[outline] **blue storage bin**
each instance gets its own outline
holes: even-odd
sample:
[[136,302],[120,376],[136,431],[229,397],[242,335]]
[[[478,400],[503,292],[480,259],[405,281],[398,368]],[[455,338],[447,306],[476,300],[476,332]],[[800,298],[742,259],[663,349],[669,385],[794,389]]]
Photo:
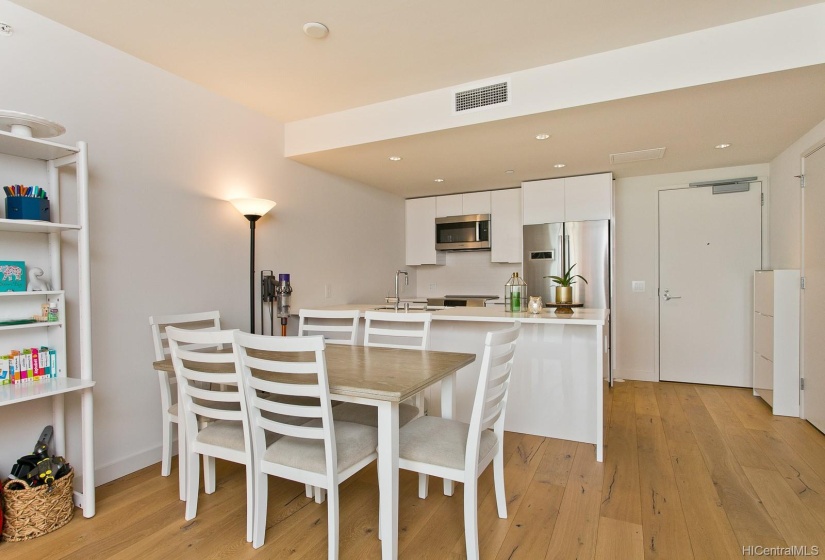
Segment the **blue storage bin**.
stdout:
[[50,200],[41,198],[18,196],[6,196],[6,219],[17,219],[50,221]]

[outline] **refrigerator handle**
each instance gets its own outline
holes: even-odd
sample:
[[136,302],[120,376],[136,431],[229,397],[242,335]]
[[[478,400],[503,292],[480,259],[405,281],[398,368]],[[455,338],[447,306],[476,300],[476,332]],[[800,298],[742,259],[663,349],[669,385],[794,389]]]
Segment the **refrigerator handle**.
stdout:
[[570,240],[570,236],[565,234],[564,251],[564,258],[562,274],[566,273],[570,266],[569,259],[570,261],[570,252],[569,248]]
[[560,254],[561,263],[561,270],[559,274],[562,275],[564,274],[566,257],[566,247],[564,238],[566,237],[562,234],[559,234],[559,245],[558,245],[561,255]]

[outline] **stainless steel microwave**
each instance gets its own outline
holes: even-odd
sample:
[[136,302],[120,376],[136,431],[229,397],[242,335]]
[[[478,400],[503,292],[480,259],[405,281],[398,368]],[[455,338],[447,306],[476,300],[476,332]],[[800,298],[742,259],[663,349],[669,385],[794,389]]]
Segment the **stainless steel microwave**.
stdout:
[[489,250],[491,246],[490,241],[490,231],[491,219],[489,214],[476,214],[472,215],[455,216],[436,218],[435,222],[436,234],[436,250],[449,251]]

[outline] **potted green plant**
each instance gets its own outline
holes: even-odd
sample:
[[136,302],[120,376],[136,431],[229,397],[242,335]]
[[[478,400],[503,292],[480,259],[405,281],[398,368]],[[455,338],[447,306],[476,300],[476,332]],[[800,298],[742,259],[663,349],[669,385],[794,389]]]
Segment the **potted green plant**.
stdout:
[[576,279],[581,279],[584,283],[588,283],[586,279],[580,275],[573,275],[572,271],[576,264],[572,264],[565,272],[562,276],[546,276],[543,278],[549,278],[558,285],[556,287],[555,299],[556,303],[573,303],[572,298],[572,284],[576,283]]

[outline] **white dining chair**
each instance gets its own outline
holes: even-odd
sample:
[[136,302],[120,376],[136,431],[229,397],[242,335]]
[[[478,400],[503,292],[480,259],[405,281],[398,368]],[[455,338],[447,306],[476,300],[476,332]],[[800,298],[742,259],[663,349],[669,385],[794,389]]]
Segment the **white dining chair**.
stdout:
[[518,321],[512,328],[487,334],[479,379],[469,425],[455,420],[425,415],[414,420],[400,430],[399,453],[399,468],[419,473],[419,495],[423,500],[427,495],[429,475],[464,483],[464,514],[467,557],[471,560],[479,558],[477,513],[478,501],[477,479],[489,464],[493,462],[495,494],[499,518],[507,518],[507,508],[504,481],[503,442],[505,413],[510,379],[520,325]]
[[[338,559],[339,515],[338,485],[375,460],[377,456],[378,437],[376,428],[347,422],[333,421],[324,349],[325,344],[322,336],[298,337],[273,337],[236,332],[234,336],[237,353],[237,368],[241,374],[250,417],[255,496],[254,513],[253,548],[262,547],[265,538],[269,474],[326,490],[328,514],[328,559]],[[261,397],[259,393],[312,399],[313,404],[295,404]],[[296,361],[288,355],[280,353],[312,352],[312,361]],[[294,425],[281,422],[279,416],[306,418],[306,425]],[[282,436],[269,446],[266,439],[267,434]],[[256,356],[256,350],[269,352],[266,357]]]
[[336,344],[355,345],[357,340],[360,314],[359,310],[331,310],[299,309],[299,319],[298,336],[323,335],[327,344]]
[[[357,340],[360,314],[360,310],[339,310],[299,309],[299,318],[298,336],[322,335],[327,344],[355,345]],[[317,503],[323,503],[325,492],[321,489],[306,485],[306,497],[314,497]]]
[[[199,479],[199,454],[204,457],[204,487],[207,494],[214,493],[216,485],[214,463],[215,458],[246,465],[247,523],[246,540],[251,543],[252,537],[254,496],[249,422],[243,388],[236,370],[236,352],[209,352],[192,348],[197,345],[206,346],[226,345],[233,346],[233,331],[201,332],[168,327],[166,331],[180,396],[179,415],[186,429],[186,499],[185,520],[192,520],[197,514]],[[221,368],[225,372],[213,372]],[[210,419],[206,423],[200,419]]]
[[[162,476],[170,476],[171,469],[173,425],[178,424],[179,489],[181,501],[185,499],[185,453],[183,452],[185,444],[185,430],[179,421],[177,397],[177,386],[175,376],[167,372],[158,370],[161,399],[162,429],[162,447],[161,472]],[[154,349],[155,361],[164,360],[169,354],[169,348],[165,328],[169,326],[190,330],[207,331],[220,331],[220,314],[218,310],[198,313],[165,315],[157,315],[149,317]]]
[[[432,313],[404,313],[369,311],[365,315],[364,346],[424,350],[428,349],[432,317]],[[336,420],[349,421],[377,427],[377,409],[371,406],[353,403],[344,403],[334,408],[333,413]],[[426,404],[421,393],[412,398],[412,404],[406,402],[399,404],[399,425],[402,426],[424,413]]]

